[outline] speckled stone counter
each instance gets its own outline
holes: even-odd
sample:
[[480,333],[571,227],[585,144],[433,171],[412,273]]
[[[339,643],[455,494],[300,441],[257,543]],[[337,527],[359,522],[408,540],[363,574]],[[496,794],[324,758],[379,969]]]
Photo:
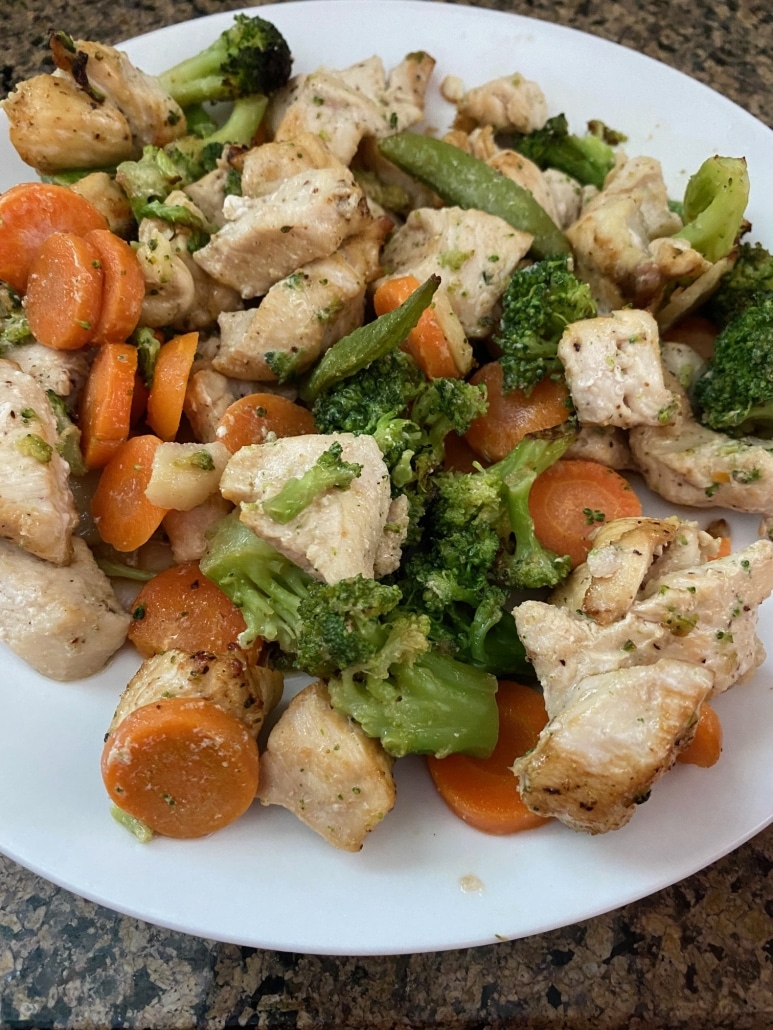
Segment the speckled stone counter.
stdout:
[[[698,875],[619,911],[537,937],[473,950],[383,958],[324,958],[247,949],[186,936],[114,914],[51,885],[5,859],[0,859],[0,1027],[122,1027],[145,1028],[199,1027],[356,1028],[430,1027],[442,1030],[504,1027],[653,1030],[765,1030],[773,1025],[773,827]],[[693,0],[503,0],[485,5],[567,24],[644,52],[700,79],[773,126],[773,12],[766,0],[718,0],[709,7]],[[39,71],[48,26],[65,27],[74,35],[114,42],[170,23],[238,6],[239,2],[211,0],[0,0],[5,45],[1,61],[3,94],[16,80]]]

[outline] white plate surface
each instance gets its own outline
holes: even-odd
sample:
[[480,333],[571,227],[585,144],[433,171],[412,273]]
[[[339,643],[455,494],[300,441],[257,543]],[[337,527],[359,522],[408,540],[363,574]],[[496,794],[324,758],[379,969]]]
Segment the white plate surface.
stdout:
[[[233,826],[203,841],[184,843],[160,839],[142,846],[112,821],[98,771],[102,739],[118,697],[137,664],[132,653],[121,653],[104,674],[79,684],[47,682],[5,651],[0,683],[0,850],[14,860],[81,896],[160,925],[219,940],[281,950],[344,955],[406,953],[470,946],[532,935],[603,913],[678,881],[731,851],[773,820],[773,696],[769,661],[753,680],[717,700],[725,731],[725,751],[718,765],[708,771],[682,765],[665,777],[625,829],[600,837],[580,836],[557,824],[510,838],[487,837],[456,820],[438,799],[420,758],[397,763],[398,804],[357,855],[337,852],[282,809],[255,809]],[[594,116],[629,134],[628,153],[660,157],[673,195],[679,195],[690,172],[712,153],[747,156],[752,183],[751,216],[758,239],[773,241],[773,214],[763,206],[762,188],[773,160],[773,134],[747,113],[705,87],[637,53],[565,28],[486,10],[402,0],[311,0],[260,8],[285,33],[295,55],[295,71],[345,66],[378,52],[389,67],[411,50],[427,49],[439,61],[427,121],[446,126],[451,111],[439,97],[438,83],[451,72],[470,85],[516,70],[542,84],[552,114],[565,111],[574,130]],[[154,73],[208,44],[233,18],[225,13],[150,33],[124,45],[136,64]],[[0,189],[32,177],[11,150],[4,127],[0,128]],[[757,518],[732,518],[738,546],[755,538]],[[773,652],[770,605],[763,609],[761,634]],[[663,504],[644,502],[649,513],[663,513]],[[463,890],[472,876],[479,890]],[[696,515],[703,525],[713,512]]]

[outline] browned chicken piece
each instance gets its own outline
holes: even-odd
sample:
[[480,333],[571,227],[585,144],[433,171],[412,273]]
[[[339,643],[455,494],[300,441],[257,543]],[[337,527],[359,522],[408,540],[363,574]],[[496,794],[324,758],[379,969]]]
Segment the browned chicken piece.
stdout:
[[331,169],[341,172],[347,166],[337,158],[319,135],[311,132],[301,132],[298,136],[290,139],[271,141],[250,149],[244,156],[242,164],[241,187],[243,196],[257,198],[271,193],[286,180],[310,170]]
[[[221,492],[225,498],[241,506],[241,521],[285,556],[317,579],[330,584],[359,574],[374,579],[374,566],[390,507],[391,495],[389,473],[373,436],[341,433],[303,435],[242,447],[230,460],[221,479]],[[301,478],[334,443],[341,443],[341,460],[361,465],[361,473],[344,489],[331,489],[317,495],[310,505],[287,523],[277,522],[262,510],[262,503],[278,494],[289,478]]]
[[256,198],[227,196],[223,210],[227,221],[194,256],[196,263],[214,279],[237,290],[244,299],[265,295],[272,285],[310,261],[334,253],[346,238],[365,230],[371,218],[365,198],[349,171],[325,168],[302,173],[284,181],[272,193]]
[[568,459],[591,460],[616,470],[633,469],[634,463],[628,443],[627,434],[624,430],[614,426],[581,425],[577,434],[564,456]]
[[677,414],[678,398],[665,384],[661,361],[658,325],[648,312],[629,308],[572,323],[567,326],[559,342],[557,352],[564,369],[568,387],[581,424],[617,427],[627,429],[637,425],[660,426],[673,422]]
[[377,740],[368,737],[356,723],[333,708],[326,685],[318,680],[295,696],[272,730],[261,758],[258,797],[263,805],[279,804],[286,808],[335,847],[354,852],[360,850],[368,833],[374,829],[394,806],[396,791],[391,769],[393,761]]
[[444,98],[457,106],[457,121],[463,125],[490,125],[497,131],[512,130],[523,133],[528,133],[543,127],[548,117],[548,108],[544,94],[538,84],[516,73],[490,81],[467,91],[461,79],[455,76],[447,76],[440,85]]
[[267,116],[271,134],[275,141],[294,140],[306,131],[323,139],[334,155],[346,165],[350,163],[363,139],[369,137],[381,138],[408,128],[421,120],[424,112],[424,95],[436,62],[427,53],[417,52],[408,55],[387,77],[381,58],[374,56],[343,70],[320,69],[309,74],[296,76],[272,98]]
[[378,273],[380,248],[391,224],[388,219],[375,219],[365,232],[349,238],[335,253],[306,264],[272,286],[258,307],[236,312],[226,312],[220,316],[221,345],[212,365],[216,370],[234,378],[276,382],[277,376],[266,361],[267,354],[283,354],[292,359],[295,374],[305,371],[334,343],[363,323],[367,286]]
[[[661,253],[659,244],[653,253],[649,244],[661,237],[670,237],[682,227],[681,219],[669,209],[667,192],[659,162],[650,157],[636,157],[618,166],[608,175],[604,188],[584,206],[578,219],[565,230],[573,249],[578,277],[589,283],[602,311],[619,309],[631,304],[642,309],[658,303],[665,285],[682,277],[677,270],[684,268],[687,257],[683,250],[676,256],[670,247]],[[689,255],[695,275],[709,267],[703,258],[693,252]]]
[[0,535],[41,558],[60,565],[68,564],[72,556],[72,532],[79,521],[69,484],[69,466],[57,451],[58,438],[56,420],[44,388],[30,375],[8,360],[0,359],[0,452],[3,462],[3,475],[0,490]]
[[134,710],[163,698],[174,697],[207,699],[246,725],[251,736],[257,738],[266,717],[280,701],[283,690],[283,674],[276,670],[250,663],[239,649],[227,654],[215,654],[202,650],[191,655],[175,648],[145,659],[122,694],[109,728],[109,734]]
[[72,191],[84,197],[103,214],[111,231],[123,238],[129,239],[134,232],[136,223],[126,193],[109,173],[102,171],[95,171],[82,177],[70,186]]
[[[690,739],[702,701],[748,677],[764,660],[764,649],[756,634],[758,607],[773,589],[773,542],[758,541],[734,555],[688,567],[677,567],[656,577],[650,576],[624,615],[604,625],[576,611],[538,601],[525,601],[513,611],[517,628],[543,689],[549,720],[535,749],[514,764],[526,805],[542,814],[553,815],[572,827],[596,834],[622,826]],[[678,535],[664,554],[680,552]]]
[[72,542],[72,559],[69,565],[57,565],[34,556],[9,542],[0,540],[0,640],[41,674],[56,680],[69,681],[88,677],[100,671],[125,640],[130,618],[118,602],[110,582],[99,567],[85,542],[76,536]]
[[518,262],[525,256],[532,242],[531,235],[514,229],[501,219],[481,211],[448,207],[437,210],[425,208],[412,211],[403,226],[399,227],[386,242],[383,253],[384,279],[410,274],[422,282],[434,273],[441,277],[440,291],[444,292],[467,337],[480,338],[490,335],[497,320],[499,301]]

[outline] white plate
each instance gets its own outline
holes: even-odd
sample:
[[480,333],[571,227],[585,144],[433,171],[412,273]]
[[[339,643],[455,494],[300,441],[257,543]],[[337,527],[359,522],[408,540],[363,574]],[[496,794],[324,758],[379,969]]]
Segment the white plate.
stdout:
[[[188,843],[160,839],[141,846],[111,820],[99,773],[100,746],[117,698],[137,663],[130,653],[121,654],[104,674],[84,683],[60,684],[44,680],[5,652],[0,695],[0,849],[11,858],[83,897],[161,925],[233,943],[310,953],[355,955],[422,952],[483,944],[540,933],[608,911],[677,881],[733,850],[773,820],[773,699],[770,663],[751,681],[717,700],[725,731],[725,754],[711,770],[680,766],[663,779],[626,829],[600,837],[580,836],[557,824],[511,838],[491,838],[452,818],[436,795],[420,759],[398,762],[398,804],[357,855],[336,852],[282,809],[259,809],[210,839]],[[679,194],[689,173],[714,151],[748,158],[752,184],[751,214],[757,237],[773,241],[773,218],[761,200],[773,154],[773,134],[744,111],[697,83],[630,50],[561,27],[487,10],[400,0],[313,0],[261,8],[289,38],[298,72],[324,64],[340,68],[378,52],[390,67],[411,50],[425,49],[439,60],[428,121],[445,125],[450,115],[436,88],[444,74],[459,74],[469,86],[515,70],[540,82],[554,114],[564,110],[575,129],[594,116],[630,134],[629,154],[649,153],[661,158],[672,193]],[[163,29],[125,44],[132,59],[148,71],[157,71],[205,45],[233,20],[230,12]],[[0,186],[30,178],[0,133]],[[757,519],[734,519],[737,546],[754,539]],[[773,653],[770,610],[763,611],[762,634]],[[481,889],[464,891],[473,876]]]

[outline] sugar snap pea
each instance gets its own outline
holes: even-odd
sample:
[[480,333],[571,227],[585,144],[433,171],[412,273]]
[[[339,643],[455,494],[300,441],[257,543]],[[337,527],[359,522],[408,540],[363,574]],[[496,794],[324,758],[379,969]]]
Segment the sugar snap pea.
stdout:
[[565,236],[535,199],[530,192],[478,159],[458,148],[441,140],[415,133],[402,132],[379,141],[379,150],[387,159],[434,191],[445,203],[467,209],[477,209],[498,216],[515,228],[533,235],[531,251],[537,258],[570,253],[570,246]]
[[329,349],[311,372],[299,384],[299,395],[304,402],[310,402],[339,381],[366,367],[375,360],[385,355],[400,345],[417,323],[423,311],[428,307],[440,281],[440,277],[432,275],[397,308],[358,328],[338,341]]

